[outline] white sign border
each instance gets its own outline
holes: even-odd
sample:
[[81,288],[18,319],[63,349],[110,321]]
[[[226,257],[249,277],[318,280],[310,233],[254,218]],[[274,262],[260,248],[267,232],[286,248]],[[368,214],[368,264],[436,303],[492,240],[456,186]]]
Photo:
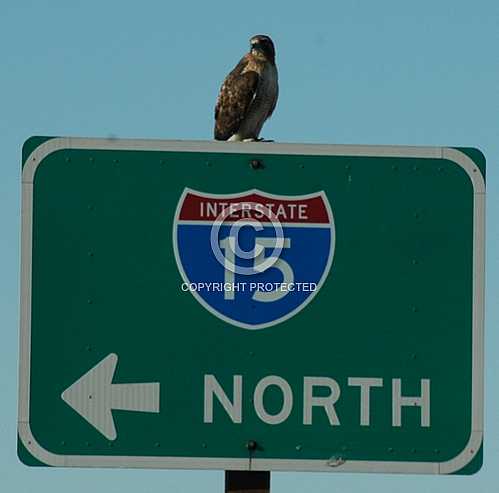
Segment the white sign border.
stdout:
[[[57,137],[46,141],[33,150],[25,162],[22,174],[21,308],[20,321],[20,347],[18,429],[19,436],[24,446],[36,459],[50,466],[83,467],[118,467],[141,468],[198,469],[296,471],[335,472],[358,472],[448,474],[458,471],[470,462],[481,448],[483,436],[484,280],[485,184],[483,177],[477,165],[465,154],[457,149],[436,147],[325,145],[318,144],[241,143],[194,141],[64,138]],[[468,443],[458,455],[446,462],[416,462],[347,460],[333,467],[327,460],[311,460],[171,457],[75,455],[65,455],[52,453],[41,446],[31,432],[29,416],[31,337],[31,302],[33,183],[37,168],[48,155],[63,149],[110,150],[126,150],[227,153],[309,155],[418,158],[450,160],[462,168],[469,177],[473,187],[473,299],[472,322],[472,396],[471,431]]]

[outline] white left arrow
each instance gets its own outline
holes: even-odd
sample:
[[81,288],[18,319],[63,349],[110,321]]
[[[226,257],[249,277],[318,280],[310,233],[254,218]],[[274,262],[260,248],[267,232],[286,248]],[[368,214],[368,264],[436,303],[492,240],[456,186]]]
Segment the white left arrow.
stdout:
[[115,440],[117,435],[111,409],[120,410],[159,413],[160,383],[152,383],[114,384],[112,382],[118,359],[117,354],[111,353],[103,359],[64,391],[61,396],[63,400],[109,440]]

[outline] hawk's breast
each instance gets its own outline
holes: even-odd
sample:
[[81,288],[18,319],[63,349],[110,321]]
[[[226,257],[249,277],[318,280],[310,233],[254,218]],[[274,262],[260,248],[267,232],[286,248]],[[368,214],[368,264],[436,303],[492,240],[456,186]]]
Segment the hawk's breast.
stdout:
[[276,65],[266,64],[264,68],[260,73],[260,77],[255,96],[251,104],[247,115],[242,123],[239,133],[243,136],[252,136],[257,137],[265,121],[272,111],[275,105],[278,92],[278,79]]

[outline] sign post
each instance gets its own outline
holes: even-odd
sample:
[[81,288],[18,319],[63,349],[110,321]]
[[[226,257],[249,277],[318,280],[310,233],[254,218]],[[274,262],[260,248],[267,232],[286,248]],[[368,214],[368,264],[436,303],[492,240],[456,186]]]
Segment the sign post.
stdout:
[[225,471],[225,493],[270,493],[270,472],[266,471]]
[[476,149],[88,139],[31,137],[23,148],[22,255],[19,424],[19,458],[28,465],[208,469],[227,470],[226,491],[238,492],[242,481],[254,478],[261,491],[269,491],[270,471],[304,471],[460,474],[476,473],[482,462],[483,416],[483,339],[485,159]]

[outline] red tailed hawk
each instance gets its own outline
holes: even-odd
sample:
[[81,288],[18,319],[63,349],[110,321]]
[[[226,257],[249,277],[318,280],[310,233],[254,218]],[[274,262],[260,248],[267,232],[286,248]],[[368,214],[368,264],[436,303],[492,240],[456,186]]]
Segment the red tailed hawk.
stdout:
[[250,50],[224,80],[220,90],[215,109],[215,121],[214,136],[216,140],[243,141],[252,141],[259,140],[259,134],[265,121],[270,117],[276,106],[278,95],[278,76],[275,61],[275,50],[274,45],[270,37],[263,35],[255,35],[250,40]]

